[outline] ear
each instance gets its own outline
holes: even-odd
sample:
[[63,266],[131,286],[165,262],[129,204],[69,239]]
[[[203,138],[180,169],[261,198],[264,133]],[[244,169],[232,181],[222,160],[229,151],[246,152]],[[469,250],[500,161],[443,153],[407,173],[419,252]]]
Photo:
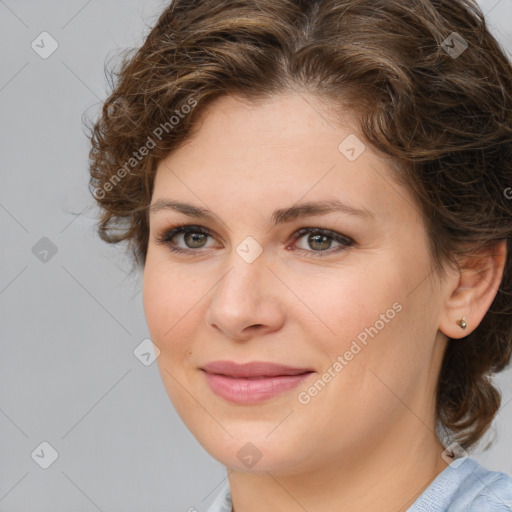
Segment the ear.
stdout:
[[[462,261],[459,268],[451,273],[447,281],[445,306],[440,319],[439,330],[448,337],[458,339],[466,336],[476,329],[490,307],[496,295],[501,282],[507,255],[506,241],[502,240],[489,249],[481,250]],[[461,328],[458,323],[464,316],[466,320],[466,329]]]

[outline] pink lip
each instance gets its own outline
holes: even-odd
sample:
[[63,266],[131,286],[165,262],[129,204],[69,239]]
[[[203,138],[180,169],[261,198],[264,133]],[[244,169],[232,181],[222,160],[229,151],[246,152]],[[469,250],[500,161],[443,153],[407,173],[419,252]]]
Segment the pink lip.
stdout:
[[310,368],[300,368],[277,364],[257,361],[243,364],[239,364],[229,361],[215,361],[202,367],[211,390],[216,394],[229,401],[239,404],[254,404],[268,399],[297,386],[313,372]]

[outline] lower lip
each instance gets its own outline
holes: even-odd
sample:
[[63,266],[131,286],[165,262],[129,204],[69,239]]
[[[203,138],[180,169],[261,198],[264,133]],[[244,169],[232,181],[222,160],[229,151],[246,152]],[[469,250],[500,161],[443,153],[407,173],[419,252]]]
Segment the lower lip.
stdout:
[[298,375],[282,376],[259,378],[235,378],[217,374],[211,374],[203,371],[209,385],[212,391],[219,396],[231,402],[239,404],[252,404],[261,402],[271,398],[283,392],[296,387],[304,381],[312,372]]

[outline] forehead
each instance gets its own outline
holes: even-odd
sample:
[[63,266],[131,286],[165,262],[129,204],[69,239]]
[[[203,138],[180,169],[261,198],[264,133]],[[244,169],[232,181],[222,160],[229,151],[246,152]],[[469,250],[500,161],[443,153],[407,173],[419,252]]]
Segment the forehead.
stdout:
[[222,204],[228,199],[230,203],[249,208],[261,209],[266,203],[275,207],[300,201],[339,200],[356,207],[366,207],[383,215],[390,209],[402,215],[397,209],[409,206],[403,202],[408,191],[403,190],[397,194],[398,185],[393,178],[394,169],[363,140],[357,125],[357,119],[351,114],[336,119],[327,110],[325,104],[313,97],[300,94],[283,94],[257,104],[250,104],[234,96],[222,96],[207,106],[196,120],[195,130],[185,143],[158,164],[153,196],[187,199],[197,204],[211,199]]

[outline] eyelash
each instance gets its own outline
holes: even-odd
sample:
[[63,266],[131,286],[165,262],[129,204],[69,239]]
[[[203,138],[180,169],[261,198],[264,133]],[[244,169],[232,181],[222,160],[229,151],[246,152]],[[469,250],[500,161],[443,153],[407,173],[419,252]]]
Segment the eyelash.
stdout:
[[[309,251],[305,249],[293,249],[304,252],[305,256],[315,258],[328,256],[345,250],[356,243],[352,239],[330,230],[319,228],[312,228],[307,227],[297,230],[292,237],[294,243],[306,234],[318,234],[323,235],[343,245],[334,249],[330,249],[323,251]],[[208,236],[212,236],[208,230],[199,226],[182,223],[174,226],[156,237],[156,243],[166,245],[171,252],[189,255],[194,257],[201,256],[202,249],[184,249],[177,246],[170,240],[178,234],[197,233],[203,234]]]

